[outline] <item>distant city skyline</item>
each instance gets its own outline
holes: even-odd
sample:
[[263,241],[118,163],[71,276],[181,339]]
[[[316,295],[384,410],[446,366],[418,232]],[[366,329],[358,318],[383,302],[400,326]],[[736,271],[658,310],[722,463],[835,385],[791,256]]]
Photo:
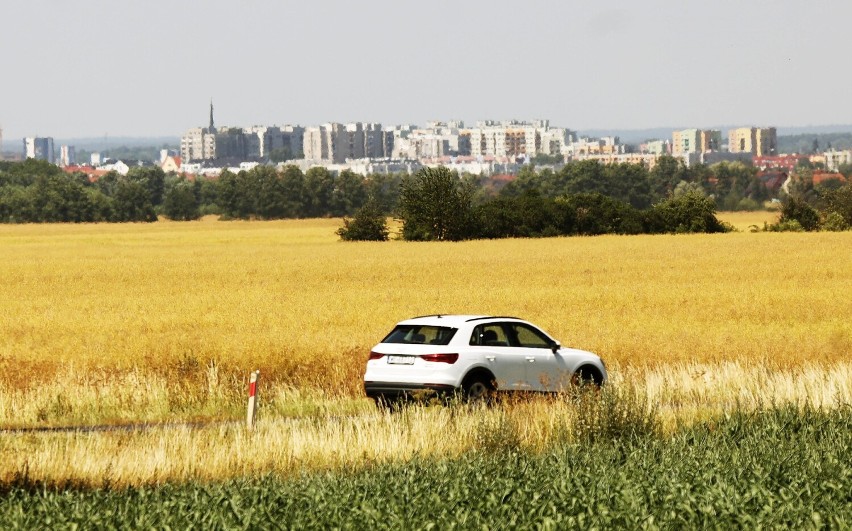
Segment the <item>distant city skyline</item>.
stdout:
[[4,20],[11,21],[0,35],[0,48],[8,75],[0,90],[0,124],[5,152],[26,137],[82,138],[179,136],[188,128],[206,125],[210,97],[216,104],[216,124],[244,126],[369,121],[392,125],[432,120],[547,119],[556,126],[579,130],[630,130],[652,128],[715,128],[724,124],[787,127],[852,123],[852,110],[845,104],[852,73],[842,65],[849,38],[830,27],[852,15],[852,4],[822,1],[682,3],[671,0],[594,3],[532,1],[522,5],[501,0],[437,1],[427,5],[378,0],[362,3],[335,1],[321,3],[257,1],[239,4],[217,0],[173,3],[158,0],[142,3],[117,4],[103,0],[85,0],[59,3],[4,3]]

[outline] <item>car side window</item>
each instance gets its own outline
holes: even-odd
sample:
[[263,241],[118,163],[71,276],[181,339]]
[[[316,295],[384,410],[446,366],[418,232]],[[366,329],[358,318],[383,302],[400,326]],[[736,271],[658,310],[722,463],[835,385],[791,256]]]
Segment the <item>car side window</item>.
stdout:
[[551,340],[539,330],[525,324],[519,323],[511,323],[511,328],[517,342],[517,346],[529,348],[551,348]]
[[470,345],[483,346],[509,346],[508,337],[503,327],[499,324],[483,324],[475,327],[470,340]]

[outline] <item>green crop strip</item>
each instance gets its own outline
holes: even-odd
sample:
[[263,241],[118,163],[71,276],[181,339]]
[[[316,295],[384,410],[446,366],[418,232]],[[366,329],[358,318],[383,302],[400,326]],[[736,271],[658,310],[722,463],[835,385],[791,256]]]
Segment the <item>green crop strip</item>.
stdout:
[[415,460],[404,464],[382,465],[356,472],[337,471],[284,479],[274,477],[248,478],[222,483],[171,485],[120,490],[91,490],[46,488],[31,484],[7,486],[0,497],[0,529],[62,528],[193,528],[216,529],[249,528],[381,529],[646,528],[848,528],[852,523],[852,407],[830,410],[788,407],[733,415],[678,431],[675,435],[613,433],[578,444],[563,444],[539,456],[520,452],[509,437],[503,442],[496,433],[488,445],[450,461]]

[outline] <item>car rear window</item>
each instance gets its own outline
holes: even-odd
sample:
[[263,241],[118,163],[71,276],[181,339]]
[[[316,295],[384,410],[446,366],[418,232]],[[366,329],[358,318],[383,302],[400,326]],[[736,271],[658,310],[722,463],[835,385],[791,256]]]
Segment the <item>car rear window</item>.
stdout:
[[382,340],[382,343],[409,344],[420,344],[447,345],[451,340],[457,329],[448,327],[416,325],[397,325],[392,332]]

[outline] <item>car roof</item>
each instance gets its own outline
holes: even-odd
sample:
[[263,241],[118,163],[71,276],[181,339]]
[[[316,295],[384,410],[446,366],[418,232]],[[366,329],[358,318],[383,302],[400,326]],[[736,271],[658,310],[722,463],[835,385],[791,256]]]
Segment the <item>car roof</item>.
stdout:
[[434,315],[420,316],[404,320],[398,323],[400,325],[408,325],[413,324],[433,326],[452,327],[457,328],[469,322],[476,321],[493,319],[516,320],[520,321],[523,320],[516,317],[502,316],[476,315],[454,315],[436,314]]

